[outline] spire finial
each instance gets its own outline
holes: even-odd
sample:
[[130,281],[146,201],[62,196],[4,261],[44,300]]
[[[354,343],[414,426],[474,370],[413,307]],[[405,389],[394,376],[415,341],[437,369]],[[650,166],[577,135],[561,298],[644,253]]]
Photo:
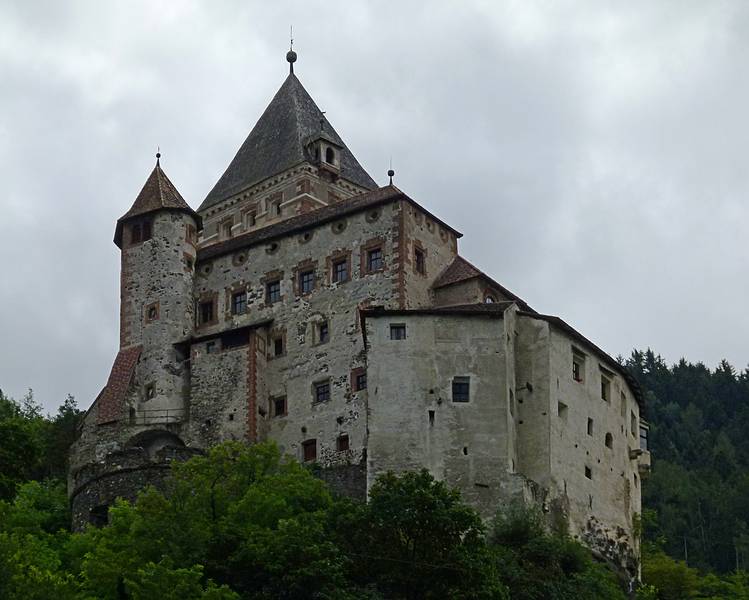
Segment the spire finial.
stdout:
[[395,172],[392,167],[392,155],[390,158],[390,167],[387,173],[389,177],[389,185],[393,186],[393,177],[395,174]]
[[286,58],[290,65],[290,74],[294,74],[294,68],[293,64],[297,59],[297,55],[293,48],[293,26],[290,26],[290,49],[287,53]]
[[161,158],[160,148],[161,147],[157,146],[157,151],[156,155],[157,161],[157,166],[160,166],[160,156]]

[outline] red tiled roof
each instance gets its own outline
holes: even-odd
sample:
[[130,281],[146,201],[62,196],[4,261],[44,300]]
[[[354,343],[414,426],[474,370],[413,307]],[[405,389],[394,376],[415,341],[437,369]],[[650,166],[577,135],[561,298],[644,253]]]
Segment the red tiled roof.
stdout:
[[187,203],[163,171],[158,162],[154,168],[132,206],[117,222],[114,242],[119,246],[121,241],[123,221],[138,216],[159,210],[179,210],[189,212],[200,224],[200,217]]
[[119,420],[122,416],[125,397],[132,379],[134,371],[142,349],[141,345],[119,350],[113,365],[106,385],[96,400],[97,410],[96,424],[99,425]]
[[484,273],[460,256],[456,256],[452,263],[442,272],[432,285],[433,290],[444,287],[479,277],[487,281],[489,285],[497,290],[507,298],[517,303],[521,309],[531,312],[535,312],[523,299],[516,295],[493,279]]

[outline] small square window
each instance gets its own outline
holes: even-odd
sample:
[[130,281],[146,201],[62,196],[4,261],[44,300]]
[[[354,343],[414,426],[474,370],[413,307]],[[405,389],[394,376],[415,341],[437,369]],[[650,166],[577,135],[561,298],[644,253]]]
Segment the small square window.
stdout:
[[232,294],[232,302],[231,306],[232,314],[237,315],[242,314],[246,312],[247,304],[247,295],[246,291],[242,291]]
[[206,343],[206,353],[209,354],[215,353],[217,350],[217,345],[215,341],[210,341]]
[[406,324],[390,324],[390,340],[402,340],[406,339]]
[[337,259],[332,264],[332,281],[335,283],[340,283],[348,281],[349,276],[348,269],[348,259]]
[[336,450],[340,452],[349,450],[349,436],[346,434],[342,434],[337,437],[336,442]]
[[317,457],[317,445],[315,439],[310,439],[302,442],[302,453],[304,462],[308,462],[315,461]]
[[366,372],[356,373],[355,382],[355,391],[358,391],[367,389],[367,376]]
[[419,248],[415,248],[414,252],[415,268],[416,272],[423,275],[426,274],[425,254],[423,250]]
[[452,385],[452,402],[469,402],[470,398],[470,378],[466,376],[457,376],[453,378]]
[[280,301],[281,296],[280,280],[274,280],[274,281],[268,282],[266,286],[266,299],[268,304],[274,303]]
[[205,324],[212,323],[214,319],[214,302],[211,300],[209,301],[200,302],[199,307],[199,325],[203,325]]
[[313,269],[307,271],[299,272],[299,288],[300,294],[307,294],[313,291],[315,287],[315,278]]
[[280,397],[276,397],[271,400],[272,416],[275,417],[279,417],[286,416],[287,412],[287,400],[285,396]]
[[315,403],[325,402],[330,400],[330,385],[329,381],[325,381],[314,384],[314,399]]
[[383,261],[382,248],[374,248],[367,251],[367,272],[373,272],[382,269],[384,265]]
[[273,353],[275,357],[283,356],[284,352],[284,340],[282,336],[273,338]]
[[318,331],[318,343],[325,343],[329,341],[329,325],[327,321],[322,321],[317,325]]

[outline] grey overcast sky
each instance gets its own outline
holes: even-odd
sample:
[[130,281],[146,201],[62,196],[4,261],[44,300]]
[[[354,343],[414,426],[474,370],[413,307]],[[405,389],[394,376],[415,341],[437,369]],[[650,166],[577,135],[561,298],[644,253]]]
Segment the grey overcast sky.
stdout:
[[723,357],[742,370],[749,360],[749,245],[745,231],[749,222],[749,79],[749,3],[742,1],[583,1],[327,2],[179,1],[77,2],[0,0],[0,361],[0,389],[19,399],[29,386],[50,411],[70,392],[87,408],[105,382],[118,345],[119,255],[112,241],[115,221],[129,208],[153,166],[156,146],[162,146],[162,166],[190,204],[196,208],[216,181],[287,74],[288,26],[293,23],[298,76],[368,172],[383,185],[391,154],[398,187],[464,233],[460,253],[541,311],[559,315],[614,356],[650,346],[672,363],[682,357],[714,366]]

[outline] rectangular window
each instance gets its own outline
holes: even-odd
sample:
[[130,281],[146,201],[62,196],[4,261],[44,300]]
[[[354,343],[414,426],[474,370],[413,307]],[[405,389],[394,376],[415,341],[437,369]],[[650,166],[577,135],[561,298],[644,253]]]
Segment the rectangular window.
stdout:
[[330,400],[330,384],[328,380],[327,381],[314,384],[314,399],[315,403],[325,402]]
[[600,367],[601,387],[601,399],[609,403],[611,399],[611,382],[613,378],[613,373]]
[[313,291],[315,286],[315,280],[314,271],[310,270],[299,273],[299,288],[300,294],[307,294]]
[[325,343],[329,341],[329,326],[327,321],[323,321],[318,324],[318,343]]
[[346,434],[342,434],[337,437],[336,444],[336,449],[340,452],[349,450],[349,436]]
[[228,239],[232,237],[233,220],[229,220],[221,224],[221,237],[224,239]]
[[359,391],[367,389],[367,376],[366,372],[356,374],[355,380],[355,391]]
[[271,304],[280,301],[281,297],[280,281],[276,280],[266,283],[266,300],[268,304]]
[[210,341],[206,343],[206,353],[209,354],[215,353],[217,350],[217,345],[215,341]]
[[199,325],[201,325],[213,322],[214,318],[214,304],[212,300],[199,303]]
[[589,418],[587,420],[587,434],[591,436],[593,435],[593,419]]
[[584,467],[585,477],[592,480],[592,471],[590,467],[588,466],[586,466]]
[[649,431],[647,427],[641,424],[639,429],[640,437],[640,449],[644,451],[648,451],[648,433]]
[[340,283],[348,281],[349,276],[348,271],[348,260],[344,258],[336,260],[332,263],[332,281],[335,283]]
[[469,402],[470,398],[470,378],[466,376],[457,376],[453,378],[452,385],[452,402]]
[[302,453],[304,462],[308,462],[315,461],[317,457],[317,445],[315,439],[310,439],[302,442]]
[[274,356],[278,357],[284,355],[284,341],[282,335],[273,339],[273,346]]
[[415,267],[416,272],[423,275],[426,274],[425,254],[423,250],[415,247],[414,253]]
[[140,242],[142,240],[142,236],[141,227],[140,223],[133,223],[130,228],[130,240],[131,244],[135,244]]
[[383,261],[382,248],[374,248],[367,251],[367,272],[373,272],[382,269],[384,264]]
[[630,427],[631,435],[633,436],[637,436],[638,432],[638,424],[636,415],[632,411],[630,414],[630,421],[631,419]]
[[620,395],[620,413],[622,418],[626,418],[627,408],[627,403],[626,394],[622,391]]
[[564,402],[558,401],[558,415],[562,420],[567,421],[568,413],[568,407]]
[[271,400],[272,416],[275,417],[279,417],[286,416],[287,412],[287,401],[285,396],[280,397],[276,397]]
[[573,356],[572,373],[574,381],[580,382],[584,382],[584,372],[585,358],[584,354],[577,350],[578,349],[573,348]]
[[151,220],[147,220],[142,223],[142,241],[146,241],[152,238],[152,233]]
[[246,312],[247,304],[247,295],[246,291],[241,291],[239,292],[235,292],[232,296],[231,310],[232,314],[237,315],[242,314]]
[[406,324],[390,324],[390,340],[402,340],[406,339]]
[[248,228],[254,227],[256,224],[256,214],[254,211],[250,211],[245,214],[245,227]]

